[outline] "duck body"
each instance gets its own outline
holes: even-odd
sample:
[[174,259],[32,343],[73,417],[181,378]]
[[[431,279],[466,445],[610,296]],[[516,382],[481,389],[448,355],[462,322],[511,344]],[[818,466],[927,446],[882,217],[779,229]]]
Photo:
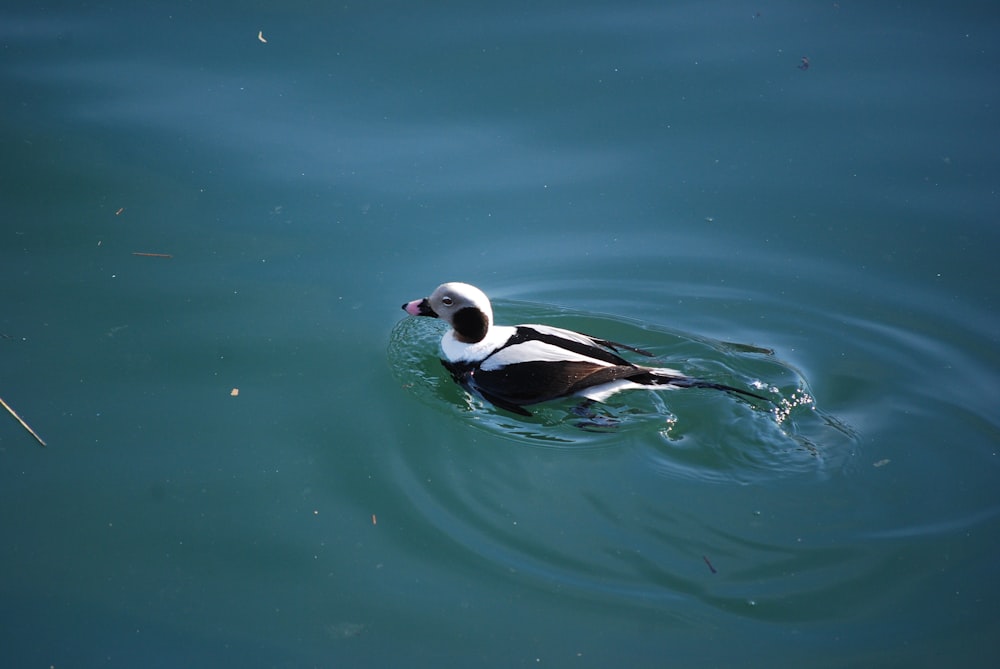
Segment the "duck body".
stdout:
[[531,415],[526,406],[564,397],[578,396],[599,402],[622,390],[706,387],[766,399],[745,390],[692,378],[674,369],[637,365],[621,356],[620,349],[651,358],[647,351],[562,328],[538,324],[499,326],[494,324],[491,303],[479,288],[464,283],[443,283],[429,297],[405,303],[402,308],[411,315],[442,318],[452,326],[442,339],[443,364],[457,383],[498,407],[522,415]]

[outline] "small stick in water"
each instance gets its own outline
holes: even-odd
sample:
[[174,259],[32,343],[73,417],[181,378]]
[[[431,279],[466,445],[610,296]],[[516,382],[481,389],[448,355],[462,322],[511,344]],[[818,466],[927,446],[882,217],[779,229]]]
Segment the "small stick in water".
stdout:
[[706,564],[714,575],[717,571],[706,556],[703,555],[703,559]]
[[46,443],[23,419],[0,397],[0,403],[44,448]]

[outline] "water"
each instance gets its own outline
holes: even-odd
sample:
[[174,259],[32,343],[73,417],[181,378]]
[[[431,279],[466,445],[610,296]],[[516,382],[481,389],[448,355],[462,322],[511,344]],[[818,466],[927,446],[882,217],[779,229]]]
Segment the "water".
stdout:
[[[0,394],[48,442],[44,450],[12,419],[0,420],[2,646],[16,666],[597,666],[736,665],[992,666],[996,653],[999,385],[996,273],[998,20],[974,5],[872,7],[841,3],[553,3],[295,6],[48,5],[0,11],[1,278]],[[580,430],[567,402],[546,405],[530,420],[509,416],[460,393],[435,361],[439,329],[398,309],[446,280],[467,280],[489,292],[503,322],[546,321],[651,349],[664,364],[733,384],[771,387],[781,413],[711,390],[621,396],[604,409],[622,422],[618,429]]]

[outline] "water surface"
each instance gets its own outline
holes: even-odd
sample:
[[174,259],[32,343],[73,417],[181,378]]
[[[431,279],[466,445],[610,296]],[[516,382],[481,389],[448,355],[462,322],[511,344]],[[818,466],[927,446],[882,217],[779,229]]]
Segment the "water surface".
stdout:
[[[997,587],[1000,324],[996,301],[998,20],[972,4],[866,7],[845,3],[472,3],[340,5],[65,5],[0,10],[1,275],[5,286],[0,326],[0,393],[49,443],[43,450],[13,419],[0,420],[2,645],[16,666],[466,666],[752,665],[993,666]],[[437,363],[439,328],[398,309],[448,279],[472,282],[491,294],[503,322],[549,322],[652,350],[661,363],[717,380],[764,389],[776,403],[770,408],[711,391],[622,395],[605,408],[618,428],[582,431],[569,403],[546,405],[530,420],[507,415],[457,390]]]

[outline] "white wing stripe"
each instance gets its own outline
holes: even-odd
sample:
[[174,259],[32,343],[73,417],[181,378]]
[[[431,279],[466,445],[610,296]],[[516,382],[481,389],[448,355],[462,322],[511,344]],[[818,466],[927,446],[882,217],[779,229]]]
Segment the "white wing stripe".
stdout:
[[527,324],[521,327],[531,328],[542,334],[558,337],[571,341],[597,347],[599,346],[593,337],[573,331],[556,327],[538,324]]
[[577,361],[589,362],[601,366],[610,366],[610,363],[568,350],[548,343],[537,341],[529,341],[504,348],[486,359],[480,367],[485,371],[493,371],[509,365],[528,362],[554,362]]

